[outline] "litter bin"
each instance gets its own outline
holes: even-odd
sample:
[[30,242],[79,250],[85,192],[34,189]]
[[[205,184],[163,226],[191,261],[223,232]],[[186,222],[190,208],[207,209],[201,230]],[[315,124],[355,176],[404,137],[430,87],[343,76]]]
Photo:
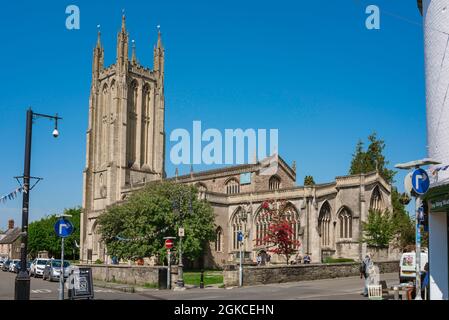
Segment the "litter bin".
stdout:
[[158,273],[158,288],[161,289],[167,289],[167,268],[159,268]]

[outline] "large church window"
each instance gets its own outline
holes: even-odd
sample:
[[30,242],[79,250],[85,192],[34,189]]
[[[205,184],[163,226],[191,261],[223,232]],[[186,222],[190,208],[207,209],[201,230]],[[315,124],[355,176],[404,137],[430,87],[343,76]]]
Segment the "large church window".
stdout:
[[128,105],[127,128],[127,158],[128,166],[132,166],[136,160],[136,134],[137,106],[138,86],[137,81],[133,81],[128,92]]
[[328,202],[325,202],[322,206],[319,214],[318,223],[319,232],[321,239],[321,246],[325,247],[330,246],[330,230],[331,214],[331,210],[330,206]]
[[340,238],[343,239],[348,239],[352,238],[352,216],[348,209],[344,208],[345,209],[341,210],[338,216],[340,228]]
[[141,161],[142,165],[150,165],[151,149],[152,136],[151,131],[151,120],[152,116],[151,107],[151,89],[148,84],[143,87],[142,108],[142,127],[141,136],[142,148]]
[[381,194],[379,188],[380,187],[375,187],[372,193],[370,204],[370,209],[372,210],[381,211],[384,209],[383,206]]
[[[247,216],[243,209],[239,208],[234,214],[234,215],[231,222],[232,234],[232,240],[233,238],[232,246],[233,250],[239,250],[240,248],[240,244],[238,240],[238,233],[241,232],[245,235],[247,227],[246,221],[247,223]],[[244,242],[246,242],[246,238],[245,237]]]

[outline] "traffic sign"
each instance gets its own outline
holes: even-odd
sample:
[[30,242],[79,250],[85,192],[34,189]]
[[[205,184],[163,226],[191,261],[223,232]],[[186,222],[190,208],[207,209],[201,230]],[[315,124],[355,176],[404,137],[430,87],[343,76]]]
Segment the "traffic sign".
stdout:
[[420,195],[421,195],[425,194],[428,190],[430,186],[430,181],[429,177],[427,173],[424,169],[419,168],[414,171],[413,170],[412,179],[412,187],[415,192]]
[[172,239],[168,239],[165,241],[165,245],[166,249],[171,249],[173,247],[174,243]]
[[54,229],[57,235],[62,238],[65,238],[69,236],[73,233],[74,229],[73,225],[72,224],[69,220],[62,218],[58,220],[57,221],[54,226]]
[[243,240],[243,234],[240,230],[237,235],[237,240],[240,242],[244,241]]

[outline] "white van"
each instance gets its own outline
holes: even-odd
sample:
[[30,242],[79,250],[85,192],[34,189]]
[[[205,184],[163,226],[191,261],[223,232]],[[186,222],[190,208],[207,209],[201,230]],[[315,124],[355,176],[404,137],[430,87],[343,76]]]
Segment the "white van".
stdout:
[[[399,276],[400,283],[403,283],[413,281],[416,279],[416,252],[407,252],[402,254],[400,261]],[[421,268],[421,272],[425,271],[424,267],[428,261],[428,254],[426,250],[421,251],[421,262],[420,260]]]

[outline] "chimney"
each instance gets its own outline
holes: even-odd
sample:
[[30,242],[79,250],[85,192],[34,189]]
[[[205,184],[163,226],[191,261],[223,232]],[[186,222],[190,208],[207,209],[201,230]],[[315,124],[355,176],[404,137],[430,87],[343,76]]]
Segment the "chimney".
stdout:
[[12,219],[11,218],[8,222],[8,229],[14,229],[14,220]]

